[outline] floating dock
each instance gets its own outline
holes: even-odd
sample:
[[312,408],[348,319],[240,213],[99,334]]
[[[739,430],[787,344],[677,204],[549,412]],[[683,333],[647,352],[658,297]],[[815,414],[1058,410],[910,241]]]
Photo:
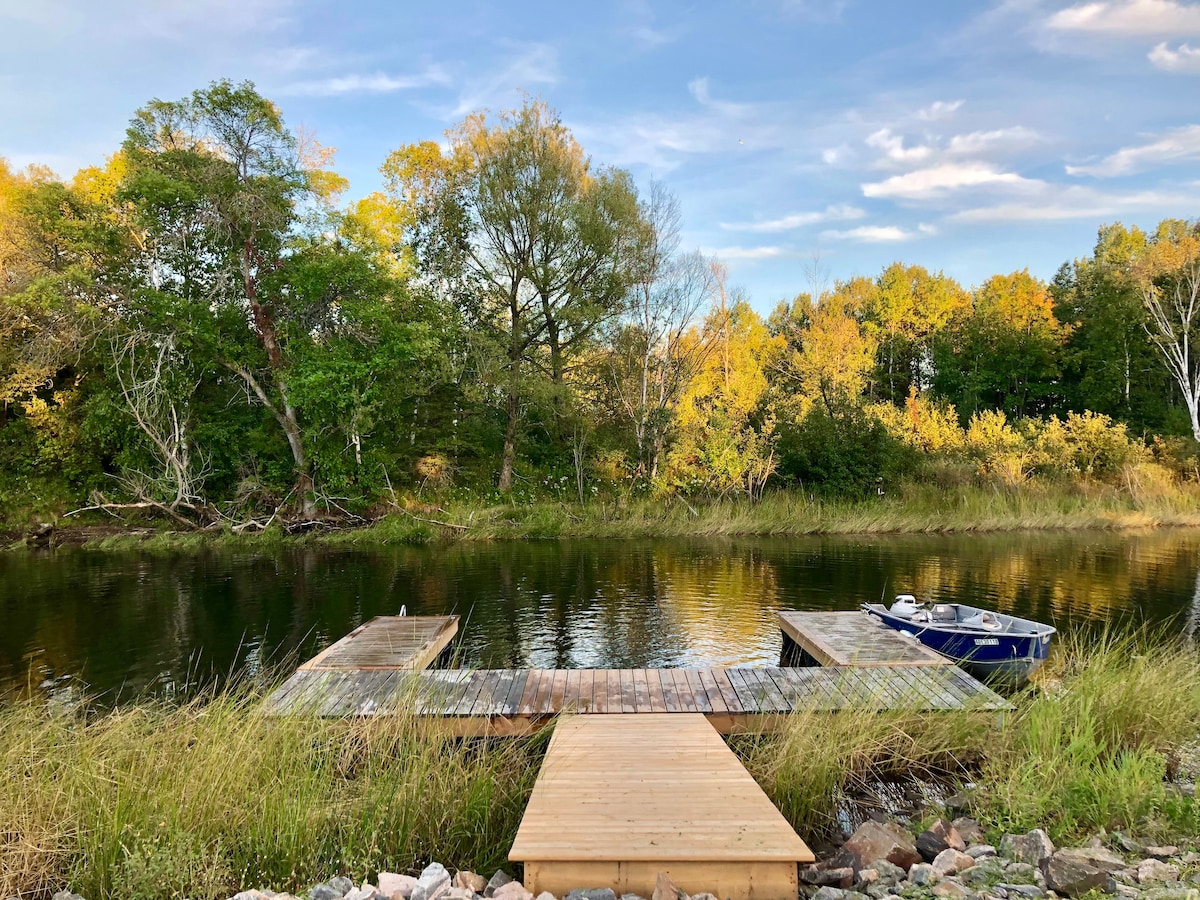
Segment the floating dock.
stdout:
[[777,615],[785,640],[784,657],[797,647],[801,660],[822,666],[876,668],[954,666],[951,661],[926,647],[914,638],[903,634],[861,611],[834,612],[781,611]]
[[375,617],[354,630],[299,667],[298,672],[350,671],[357,672],[384,671],[413,671],[425,669],[448,647],[458,631],[459,615],[444,616],[385,616]]
[[678,714],[573,716],[558,723],[508,858],[523,863],[525,888],[535,894],[546,890],[560,897],[579,886],[609,886],[619,895],[631,892],[650,898],[659,872],[666,872],[678,887],[690,894],[708,890],[731,900],[796,900],[798,863],[813,862],[813,854],[702,715]]

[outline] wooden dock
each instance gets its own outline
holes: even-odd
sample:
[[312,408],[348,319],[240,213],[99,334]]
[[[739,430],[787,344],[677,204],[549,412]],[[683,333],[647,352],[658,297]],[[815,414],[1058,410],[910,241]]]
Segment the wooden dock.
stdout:
[[412,713],[448,719],[455,730],[463,734],[507,734],[528,732],[561,713],[596,714],[702,713],[722,733],[756,730],[794,711],[875,710],[905,708],[920,710],[1007,709],[1009,703],[956,666],[896,666],[833,668],[742,668],[595,670],[432,670],[423,672],[302,670],[297,672],[267,699],[267,710],[276,715],[364,716]]
[[952,662],[928,648],[915,639],[899,632],[861,611],[840,612],[781,611],[777,614],[785,639],[784,656],[789,654],[788,640],[801,652],[801,659],[821,666],[838,667],[908,667],[953,666]]
[[363,624],[299,667],[298,672],[322,672],[335,671],[370,672],[426,669],[446,649],[458,631],[459,615],[445,616],[378,616]]
[[689,893],[708,891],[732,900],[796,900],[798,863],[813,861],[812,853],[703,716],[692,713],[680,715],[654,714],[631,716],[603,715],[567,717],[558,723],[509,857],[524,864],[524,887],[535,894],[547,890],[560,897],[576,887],[610,887],[619,895],[630,891],[650,898],[659,872],[666,872],[679,888]]

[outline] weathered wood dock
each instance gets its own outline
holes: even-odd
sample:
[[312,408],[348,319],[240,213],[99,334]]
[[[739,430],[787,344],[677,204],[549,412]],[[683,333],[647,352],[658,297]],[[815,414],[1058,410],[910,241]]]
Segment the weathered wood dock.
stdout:
[[839,612],[781,611],[777,615],[785,639],[784,656],[789,654],[789,641],[799,650],[801,659],[820,666],[839,667],[902,667],[953,666],[952,662],[910,637],[859,611]]
[[524,887],[535,894],[548,890],[559,897],[580,886],[609,886],[619,895],[630,891],[650,898],[659,872],[666,872],[678,887],[689,893],[709,891],[734,900],[793,900],[797,895],[797,864],[814,860],[811,852],[704,717],[697,714],[670,715],[660,714],[576,716],[559,721],[509,856],[524,865]]
[[299,667],[299,672],[345,671],[358,672],[407,670],[412,671],[426,669],[448,646],[458,632],[459,615],[444,616],[378,616],[363,624]]

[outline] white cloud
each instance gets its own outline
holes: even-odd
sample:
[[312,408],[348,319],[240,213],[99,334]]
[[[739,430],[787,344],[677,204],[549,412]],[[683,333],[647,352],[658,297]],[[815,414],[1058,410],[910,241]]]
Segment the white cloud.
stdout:
[[918,162],[930,156],[932,148],[925,145],[918,145],[911,147],[905,147],[903,137],[895,134],[890,129],[885,127],[869,135],[864,141],[867,145],[884,151],[888,160],[899,163]]
[[738,245],[716,248],[705,248],[701,250],[705,255],[715,257],[722,260],[756,260],[776,258],[786,255],[786,251],[778,246],[743,247]]
[[946,149],[948,153],[959,155],[972,155],[985,153],[997,147],[1029,145],[1040,140],[1040,135],[1032,129],[1022,126],[1014,126],[1007,128],[985,131],[977,131],[952,137]]
[[826,165],[833,166],[838,165],[844,161],[851,155],[851,149],[845,144],[839,146],[824,149],[821,153],[821,159]]
[[936,101],[930,105],[918,111],[917,115],[919,119],[927,121],[935,121],[948,118],[962,106],[964,102],[962,99],[951,101]]
[[1200,5],[1169,0],[1101,0],[1072,6],[1057,12],[1046,21],[1047,27],[1058,30],[1087,32],[1118,37],[1157,35],[1172,36],[1200,34]]
[[1148,54],[1148,58],[1155,67],[1168,71],[1179,73],[1193,73],[1200,74],[1200,48],[1192,48],[1188,43],[1181,43],[1177,49],[1171,49],[1166,42],[1162,42],[1153,48]]
[[350,75],[298,82],[283,87],[278,93],[285,95],[314,96],[335,96],[353,94],[372,94],[389,93],[434,85],[445,85],[450,83],[450,78],[442,68],[433,65],[424,71],[413,75],[393,76],[380,72],[370,75]]
[[910,199],[926,199],[943,195],[962,188],[989,186],[1027,186],[1041,183],[1010,172],[1002,172],[984,163],[971,162],[962,164],[950,163],[938,165],[891,177],[881,182],[862,184],[862,193],[868,197],[888,197]]
[[465,84],[459,96],[456,106],[444,113],[446,118],[455,119],[480,109],[497,106],[508,107],[517,105],[519,101],[518,92],[524,90],[532,91],[537,85],[552,85],[558,83],[559,75],[557,50],[545,43],[518,46],[516,55],[499,69],[472,79]]
[[1078,176],[1111,177],[1137,173],[1161,164],[1168,164],[1200,158],[1200,125],[1190,125],[1170,132],[1148,143],[1138,146],[1123,148],[1094,164],[1081,166],[1066,166],[1067,174]]
[[920,231],[907,231],[898,226],[891,225],[887,226],[861,226],[846,230],[830,230],[822,232],[822,237],[840,240],[848,240],[869,243],[885,243],[902,242],[916,238],[921,233],[927,233],[922,226]]
[[1176,190],[1168,191],[1157,190],[1120,193],[1108,193],[1084,186],[1064,186],[1047,184],[1037,197],[1019,202],[967,209],[949,216],[952,221],[989,223],[1031,221],[1053,221],[1073,219],[1086,219],[1097,220],[1147,210],[1166,215],[1174,210],[1176,215],[1184,215],[1187,209],[1193,208],[1200,196],[1196,190],[1187,195]]
[[810,225],[824,222],[853,220],[865,217],[866,211],[853,206],[841,204],[828,206],[824,211],[808,212],[791,214],[777,219],[758,222],[721,223],[721,229],[742,231],[758,233],[786,231]]
[[667,29],[657,27],[655,13],[647,0],[629,0],[626,6],[626,16],[632,23],[623,29],[623,33],[629,35],[635,43],[644,49],[651,50],[677,40],[679,36],[679,28]]

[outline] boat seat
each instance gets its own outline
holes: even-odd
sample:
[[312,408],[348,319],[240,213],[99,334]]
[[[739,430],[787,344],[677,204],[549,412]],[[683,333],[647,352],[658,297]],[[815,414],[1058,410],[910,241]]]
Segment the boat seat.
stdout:
[[951,606],[944,604],[936,604],[933,608],[931,614],[932,621],[936,623],[953,623],[957,621],[957,617],[955,609]]
[[962,624],[991,631],[998,631],[1003,630],[1004,626],[1002,622],[992,613],[988,612],[982,612],[962,619]]

